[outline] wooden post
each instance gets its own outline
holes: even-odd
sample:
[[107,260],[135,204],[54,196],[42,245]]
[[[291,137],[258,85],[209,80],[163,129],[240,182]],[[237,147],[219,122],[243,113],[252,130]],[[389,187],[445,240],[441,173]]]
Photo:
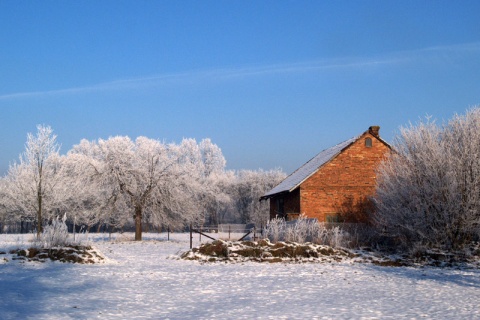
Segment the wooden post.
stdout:
[[193,246],[192,245],[193,238],[192,231],[192,223],[190,223],[190,248],[191,250]]
[[229,232],[228,230],[229,236],[229,241],[230,239],[231,227],[229,224]]
[[170,230],[169,226],[167,226],[167,241],[169,241],[169,238]]

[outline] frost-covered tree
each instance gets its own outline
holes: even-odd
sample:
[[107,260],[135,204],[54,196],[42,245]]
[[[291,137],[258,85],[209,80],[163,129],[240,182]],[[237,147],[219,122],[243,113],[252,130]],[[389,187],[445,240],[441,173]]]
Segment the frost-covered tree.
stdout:
[[[127,137],[113,137],[106,140],[101,139],[96,142],[83,141],[72,149],[71,154],[82,155],[87,163],[86,167],[87,179],[108,198],[108,202],[112,208],[112,212],[122,215],[122,211],[132,213],[135,225],[135,240],[142,240],[142,220],[148,218],[149,222],[157,226],[162,225],[179,226],[187,220],[195,219],[195,213],[192,207],[190,181],[195,180],[195,176],[187,178],[186,173],[191,172],[185,169],[190,160],[188,160],[189,155],[181,153],[178,146],[172,144],[168,145],[156,140],[140,137],[133,141]],[[129,209],[119,211],[118,206]]]
[[225,170],[226,162],[225,158],[222,153],[221,149],[209,139],[203,139],[198,145],[198,149],[201,159],[200,163],[197,167],[199,171],[199,188],[197,192],[198,198],[198,207],[202,209],[204,222],[210,225],[217,225],[222,217],[228,209],[231,201],[231,197],[227,192],[226,186],[231,178],[233,180],[233,173]]
[[7,215],[8,211],[6,205],[7,194],[6,190],[7,186],[5,177],[0,177],[0,232],[4,231],[3,230],[3,227],[7,221],[8,220],[9,220]]
[[204,211],[204,220],[207,225],[217,225],[221,223],[232,222],[230,219],[232,215],[232,194],[229,193],[235,180],[235,175],[233,171],[222,171],[213,173],[207,176],[203,184],[203,189],[200,195],[201,196],[200,201],[202,207]]
[[50,220],[67,212],[70,224],[87,226],[103,226],[120,229],[133,217],[137,240],[141,240],[142,226],[180,228],[189,223],[216,225],[222,222],[254,222],[264,225],[268,218],[268,204],[257,199],[286,176],[280,170],[264,171],[240,171],[236,173],[225,169],[226,161],[220,148],[209,139],[198,142],[194,139],[183,139],[180,144],[168,144],[141,136],[133,141],[127,137],[113,137],[105,140],[91,141],[83,140],[64,156],[58,155],[58,146],[50,128],[39,126],[37,137],[28,136],[27,149],[20,162],[11,166],[9,174],[0,180],[0,212],[3,221],[25,221]]
[[18,216],[24,216],[36,221],[37,225],[37,237],[42,233],[44,220],[49,218],[55,213],[54,210],[58,208],[64,195],[61,191],[62,186],[59,182],[61,175],[61,158],[58,153],[60,148],[52,129],[48,126],[38,125],[36,135],[28,133],[25,148],[25,152],[20,156],[20,160],[9,167],[5,182],[6,186],[5,198],[3,202],[9,212],[14,213]]
[[232,192],[233,194],[235,208],[239,217],[240,223],[247,223],[252,222],[258,225],[265,225],[269,219],[269,204],[265,201],[259,201],[260,197],[275,186],[285,178],[285,173],[279,169],[266,171],[262,170],[241,170],[237,172]]
[[234,172],[225,170],[226,162],[220,148],[209,139],[205,139],[197,143],[195,139],[184,139],[176,148],[178,156],[178,162],[183,177],[181,180],[187,188],[189,196],[184,202],[184,206],[188,203],[188,207],[196,214],[191,215],[198,224],[216,225],[224,221],[231,215],[232,207],[232,187],[235,183],[236,178]]
[[480,235],[480,109],[475,107],[462,116],[458,116],[441,126],[430,120],[402,128],[394,143],[394,152],[381,166],[378,173],[378,185],[375,199],[376,207],[375,222],[380,231],[398,240],[405,246],[416,244],[447,249],[457,249]]
[[203,169],[204,176],[208,177],[215,174],[221,174],[225,171],[226,161],[224,157],[220,148],[209,139],[208,138],[202,140],[199,144],[199,149],[202,157]]
[[82,140],[80,144],[75,146],[64,158],[62,163],[63,183],[69,187],[68,197],[64,200],[65,206],[70,213],[69,219],[71,223],[76,226],[84,226],[88,231],[92,226],[104,224],[119,228],[125,223],[125,219],[118,220],[117,209],[120,205],[109,187],[102,185],[97,180],[93,170],[95,166],[100,167],[96,162],[99,161],[99,156],[95,154],[98,150],[95,146],[86,140]]

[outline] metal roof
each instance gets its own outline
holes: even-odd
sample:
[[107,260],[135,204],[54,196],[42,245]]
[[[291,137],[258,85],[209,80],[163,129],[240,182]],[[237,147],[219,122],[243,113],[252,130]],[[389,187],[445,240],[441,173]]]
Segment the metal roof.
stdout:
[[276,194],[293,191],[295,189],[304,181],[317,171],[319,168],[339,154],[343,149],[347,147],[358,139],[362,135],[352,138],[322,151],[298,169],[288,176],[279,184],[264,195],[259,199],[267,199],[271,197]]

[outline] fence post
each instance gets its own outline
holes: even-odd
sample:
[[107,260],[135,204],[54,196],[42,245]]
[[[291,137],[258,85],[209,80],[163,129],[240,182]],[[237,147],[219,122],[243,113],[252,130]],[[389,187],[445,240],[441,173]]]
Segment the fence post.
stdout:
[[192,243],[193,239],[192,230],[192,223],[190,223],[190,249],[192,249]]
[[169,238],[170,230],[169,226],[167,226],[167,241],[169,241]]
[[229,232],[228,230],[229,236],[229,241],[230,239],[231,227],[229,224]]

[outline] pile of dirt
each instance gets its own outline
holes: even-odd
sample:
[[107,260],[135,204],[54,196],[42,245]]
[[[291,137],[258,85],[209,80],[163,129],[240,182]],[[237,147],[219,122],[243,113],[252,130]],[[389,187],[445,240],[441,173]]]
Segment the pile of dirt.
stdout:
[[313,262],[317,261],[324,262],[342,261],[354,258],[355,254],[343,249],[335,249],[329,246],[312,244],[310,243],[302,244],[290,242],[282,242],[272,243],[266,239],[258,241],[238,241],[234,242],[230,241],[216,240],[210,243],[205,243],[181,255],[181,259],[192,260],[196,260],[206,262],[215,262],[220,261],[237,262],[250,261],[275,263],[276,262]]
[[[10,250],[8,254],[5,252],[0,252],[0,255],[6,255],[10,256],[11,260],[32,261],[44,262],[48,260],[72,263],[89,264],[104,262],[105,258],[100,252],[90,246],[70,246],[46,249],[33,247],[26,249],[18,249]],[[4,260],[8,260],[8,258],[4,256]]]
[[180,255],[180,259],[193,260],[204,262],[232,262],[232,263],[249,261],[262,262],[300,263],[307,262],[332,263],[337,262],[374,264],[379,266],[394,267],[408,266],[417,267],[427,266],[465,268],[480,268],[480,250],[470,250],[469,254],[453,253],[448,253],[433,251],[418,252],[414,254],[389,254],[366,248],[357,249],[333,248],[329,246],[306,243],[282,242],[272,243],[267,239],[257,241],[230,241],[216,240],[210,243],[205,243]]

